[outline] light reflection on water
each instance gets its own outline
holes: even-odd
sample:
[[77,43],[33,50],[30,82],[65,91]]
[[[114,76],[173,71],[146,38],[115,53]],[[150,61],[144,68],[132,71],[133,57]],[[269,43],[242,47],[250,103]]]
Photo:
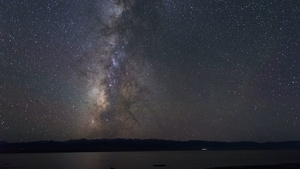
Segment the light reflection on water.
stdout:
[[[254,150],[242,151],[231,151],[166,151],[144,152],[105,152],[83,153],[57,153],[17,154],[0,154],[0,169],[16,168],[17,169],[108,169],[112,168],[119,169],[153,169],[157,168],[168,169],[197,169],[221,166],[248,165],[263,165],[270,164],[293,163],[300,163],[300,150],[268,150],[258,151]],[[160,167],[155,167],[152,165],[167,165]]]

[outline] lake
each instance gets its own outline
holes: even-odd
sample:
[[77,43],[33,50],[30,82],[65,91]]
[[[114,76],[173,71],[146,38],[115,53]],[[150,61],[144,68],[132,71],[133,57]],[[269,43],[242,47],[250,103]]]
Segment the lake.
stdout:
[[153,169],[157,168],[166,169],[202,169],[211,167],[226,166],[255,165],[281,164],[284,163],[300,163],[300,150],[225,150],[219,151],[170,151],[136,152],[98,152],[76,153],[52,153],[4,154],[0,154],[0,169],[9,169],[13,168],[16,169],[108,169],[112,168],[119,169]]

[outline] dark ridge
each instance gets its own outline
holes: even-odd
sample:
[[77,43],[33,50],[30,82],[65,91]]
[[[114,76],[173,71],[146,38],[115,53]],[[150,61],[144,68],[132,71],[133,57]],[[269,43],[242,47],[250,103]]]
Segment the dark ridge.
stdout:
[[138,139],[101,139],[91,140],[81,139],[79,140],[71,140],[62,142],[56,141],[43,141],[20,143],[16,143],[0,142],[0,153],[28,153],[51,152],[94,152],[117,151],[173,151],[177,150],[181,151],[188,150],[251,150],[274,149],[300,149],[300,141],[272,142],[261,143],[253,142],[226,142],[204,141],[182,141],[164,140],[148,139],[144,140]]

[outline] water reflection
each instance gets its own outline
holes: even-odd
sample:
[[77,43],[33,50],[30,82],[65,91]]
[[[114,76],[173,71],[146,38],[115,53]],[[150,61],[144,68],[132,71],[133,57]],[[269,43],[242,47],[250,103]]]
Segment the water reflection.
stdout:
[[165,151],[159,152],[106,152],[84,153],[53,153],[45,154],[47,153],[35,154],[0,154],[0,168],[3,169],[13,168],[20,169],[112,169],[110,168],[119,169],[153,169],[158,168],[168,169],[205,168],[221,166],[248,165],[262,165],[269,164],[292,163],[300,163],[300,151],[292,150],[270,151],[256,151],[252,150],[253,151],[175,151],[169,152]]

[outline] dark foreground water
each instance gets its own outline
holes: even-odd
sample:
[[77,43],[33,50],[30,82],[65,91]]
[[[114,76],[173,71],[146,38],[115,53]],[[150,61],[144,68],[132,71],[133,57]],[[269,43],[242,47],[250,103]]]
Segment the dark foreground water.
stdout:
[[169,151],[147,152],[105,152],[83,153],[58,153],[18,154],[0,154],[0,169],[12,169],[10,168],[18,169],[108,169],[112,168],[119,169],[156,169],[154,168],[163,169],[201,169],[213,167],[224,166],[258,165],[280,164],[285,163],[300,163],[300,150],[251,150],[243,151],[245,150],[234,151],[229,150],[225,151]]

